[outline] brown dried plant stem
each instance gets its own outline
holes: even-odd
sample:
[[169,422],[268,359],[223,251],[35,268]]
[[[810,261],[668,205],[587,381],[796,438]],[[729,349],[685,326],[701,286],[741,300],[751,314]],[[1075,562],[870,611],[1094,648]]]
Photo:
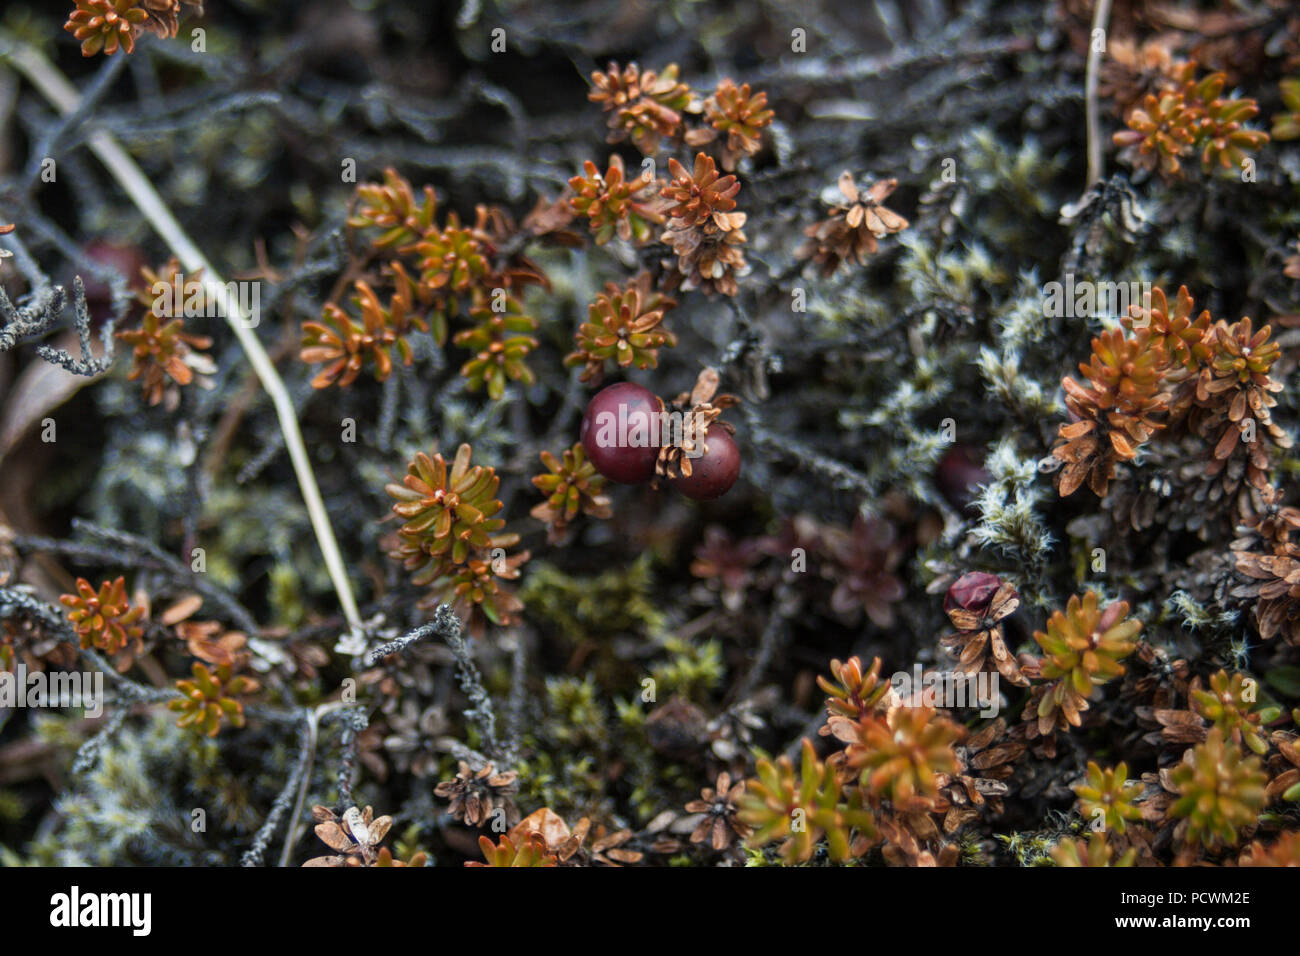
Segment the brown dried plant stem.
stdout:
[[[290,396],[273,364],[242,311],[240,303],[230,295],[227,286],[186,233],[133,159],[107,131],[95,128],[87,137],[90,147],[173,252],[185,270],[202,276],[202,281],[234,333],[274,406],[308,514],[347,623],[354,631],[361,629],[361,621],[346,569],[308,457]],[[0,30],[0,58],[24,75],[42,95],[64,115],[75,113],[82,96],[46,57],[6,32]]]

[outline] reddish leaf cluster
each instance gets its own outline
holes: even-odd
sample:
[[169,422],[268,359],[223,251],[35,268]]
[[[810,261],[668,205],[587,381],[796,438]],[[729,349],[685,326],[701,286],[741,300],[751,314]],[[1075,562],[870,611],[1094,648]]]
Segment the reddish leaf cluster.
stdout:
[[567,366],[584,365],[580,380],[598,386],[603,379],[606,365],[611,360],[620,368],[636,367],[642,369],[656,367],[659,347],[676,345],[676,336],[661,325],[666,312],[676,306],[677,302],[654,290],[650,273],[644,272],[623,288],[611,282],[588,308],[588,322],[581,324],[575,335],[576,350],[564,358]]
[[473,634],[482,634],[486,620],[499,625],[510,625],[523,605],[503,582],[518,579],[520,566],[530,558],[528,550],[509,555],[506,551],[518,543],[519,535],[501,533],[506,521],[496,516],[504,506],[495,496],[501,481],[492,466],[471,465],[471,447],[463,443],[450,466],[439,452],[431,456],[419,452],[410,464],[401,484],[390,483],[385,490],[396,501],[391,510],[403,521],[389,547],[389,557],[403,564],[417,586],[432,586],[425,606],[448,600]]
[[[1134,460],[1140,447],[1163,429],[1198,437],[1206,446],[1205,478],[1225,483],[1223,499],[1230,500],[1240,472],[1255,489],[1267,488],[1271,447],[1290,448],[1291,440],[1271,419],[1270,409],[1277,403],[1272,395],[1283,387],[1268,374],[1281,352],[1267,325],[1257,331],[1248,317],[1230,325],[1221,319],[1213,324],[1207,311],[1192,319],[1195,304],[1183,286],[1171,307],[1162,289],[1154,289],[1149,306],[1133,305],[1124,330],[1114,329],[1093,338],[1090,362],[1079,366],[1085,383],[1066,377],[1062,381],[1072,422],[1061,425],[1053,456],[1065,464],[1058,476],[1059,494],[1067,497],[1085,482],[1098,497],[1105,497],[1118,463]],[[1235,459],[1244,463],[1242,469],[1228,469]]]
[[844,263],[864,265],[867,257],[878,251],[878,240],[907,228],[909,224],[907,220],[882,204],[897,187],[897,179],[881,180],[862,190],[854,182],[852,174],[846,169],[838,179],[838,189],[844,201],[831,206],[827,218],[805,228],[804,233],[809,239],[796,251],[799,259],[810,259],[821,267],[823,276],[833,275]]
[[[312,381],[316,388],[351,385],[364,367],[371,366],[376,381],[386,380],[393,367],[392,349],[407,366],[414,358],[409,336],[416,331],[429,333],[438,346],[446,344],[452,322],[468,317],[473,324],[452,339],[475,353],[460,369],[473,391],[486,387],[490,397],[500,398],[507,380],[532,381],[532,373],[523,360],[536,341],[526,334],[538,324],[524,310],[518,296],[528,284],[550,286],[544,272],[520,251],[529,239],[545,237],[567,245],[579,240],[564,230],[572,217],[567,204],[541,202],[519,226],[500,208],[478,205],[473,224],[463,224],[453,210],[439,227],[434,189],[426,185],[419,199],[405,178],[390,167],[383,173],[383,182],[358,185],[348,226],[355,230],[372,232],[365,259],[354,265],[354,302],[357,318],[332,301],[326,304],[321,320],[303,324],[302,361],[327,365]],[[375,272],[366,269],[374,257],[386,259]]]
[[713,159],[701,151],[696,157],[693,168],[688,170],[674,159],[668,161],[672,179],[661,191],[661,196],[672,204],[668,209],[669,225],[660,240],[671,247],[676,256],[675,269],[684,288],[698,288],[707,293],[716,292],[731,296],[737,293],[737,278],[749,271],[742,247],[747,240],[742,230],[747,218],[744,213],[735,211],[740,184],[734,175],[720,175]]
[[1271,640],[1280,637],[1289,645],[1300,646],[1300,541],[1293,540],[1293,536],[1300,528],[1300,509],[1283,505],[1281,490],[1270,487],[1263,495],[1263,513],[1258,515],[1243,528],[1247,533],[1233,542],[1235,569],[1246,580],[1233,591],[1234,597],[1255,599],[1254,613],[1261,638]]
[[628,179],[622,158],[613,153],[603,174],[592,161],[584,162],[584,173],[569,179],[569,185],[575,194],[569,201],[574,214],[587,217],[597,245],[602,245],[616,236],[626,241],[647,242],[651,235],[651,225],[663,222],[662,206],[655,197],[655,192],[662,187],[662,181],[651,178],[648,172],[635,179]]
[[[587,96],[607,113],[608,142],[612,144],[628,139],[646,156],[655,156],[665,138],[694,147],[720,141],[720,162],[730,172],[741,158],[757,154],[762,147],[761,131],[771,123],[775,113],[767,107],[766,93],[751,91],[749,84],[737,85],[731,78],[723,78],[714,92],[701,102],[688,85],[679,81],[679,69],[674,62],[661,71],[642,70],[633,62],[622,68],[612,61],[606,70],[591,73],[593,87]],[[687,120],[702,115],[706,125],[688,125]]]
[[1203,169],[1207,172],[1214,168],[1231,169],[1240,166],[1250,150],[1256,149],[1268,141],[1269,133],[1245,128],[1244,124],[1259,113],[1255,99],[1223,97],[1227,76],[1219,71],[1197,80],[1197,63],[1188,61],[1177,65],[1167,75],[1157,72],[1154,78],[1162,84],[1157,92],[1147,93],[1138,104],[1131,107],[1124,118],[1128,128],[1113,135],[1114,144],[1125,148],[1122,155],[1137,169],[1158,170],[1166,179],[1181,175],[1183,161],[1189,157],[1199,157]]
[[129,54],[133,52],[135,39],[147,31],[166,39],[177,35],[182,4],[198,8],[196,12],[201,16],[203,12],[201,0],[76,0],[75,7],[64,26],[81,44],[82,56],[89,57],[101,52],[111,56],[120,49]]
[[687,85],[678,81],[678,66],[670,63],[663,71],[641,70],[636,63],[629,63],[621,71],[617,63],[611,61],[606,72],[594,71],[591,75],[593,88],[588,95],[589,100],[599,103],[608,116],[608,142],[612,144],[628,139],[646,156],[657,153],[662,138],[674,136],[680,132],[683,111],[691,105],[692,93]]
[[[141,380],[145,399],[151,405],[164,403],[169,412],[179,406],[179,388],[198,380],[200,385],[208,386],[207,376],[215,373],[216,367],[205,351],[211,347],[212,339],[186,331],[184,315],[193,312],[207,314],[207,293],[200,275],[181,276],[179,263],[173,258],[158,272],[145,268],[140,269],[146,288],[137,294],[137,301],[146,308],[138,328],[119,331],[115,337],[132,347],[133,365],[127,380]],[[166,290],[160,297],[152,294],[156,286]],[[178,294],[182,301],[172,301]]]

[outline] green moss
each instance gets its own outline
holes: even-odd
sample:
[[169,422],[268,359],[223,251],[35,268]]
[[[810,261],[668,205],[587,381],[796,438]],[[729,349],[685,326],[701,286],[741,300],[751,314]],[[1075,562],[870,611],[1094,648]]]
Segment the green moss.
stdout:
[[581,577],[567,574],[548,562],[539,562],[530,568],[521,596],[529,612],[530,619],[547,624],[564,640],[571,643],[604,642],[621,635],[653,636],[661,632],[666,620],[654,597],[654,580],[649,556],[644,555],[621,568],[614,568],[594,576]]
[[725,673],[722,661],[721,646],[715,639],[696,643],[676,637],[669,637],[662,642],[669,659],[653,665],[650,672],[655,684],[657,699],[663,700],[673,696],[680,696],[699,702],[704,701],[710,691],[719,686]]

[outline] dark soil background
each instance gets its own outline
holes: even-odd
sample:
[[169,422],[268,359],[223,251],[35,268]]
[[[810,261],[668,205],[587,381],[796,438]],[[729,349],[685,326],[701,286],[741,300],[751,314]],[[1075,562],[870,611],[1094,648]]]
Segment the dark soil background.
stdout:
[[[12,304],[39,312],[53,284],[68,288],[67,306],[0,353],[0,623],[8,645],[51,670],[78,668],[58,596],[119,576],[151,605],[142,648],[124,675],[109,677],[107,715],[0,707],[0,862],[7,864],[297,864],[328,852],[311,832],[311,806],[391,814],[393,855],[451,865],[479,859],[478,829],[453,816],[433,788],[466,763],[518,774],[504,801],[510,821],[542,810],[591,835],[569,862],[618,863],[593,834],[614,834],[626,862],[709,866],[778,863],[777,848],[696,840],[700,788],[753,777],[757,752],[798,758],[806,736],[824,759],[839,745],[820,735],[831,659],[882,659],[882,678],[914,666],[946,668],[944,591],[964,571],[995,573],[1020,593],[1020,609],[1002,624],[1012,652],[1039,653],[1032,636],[1075,593],[1127,601],[1145,629],[1124,677],[1098,689],[1083,723],[1049,747],[1025,741],[998,798],[948,828],[944,812],[858,856],[863,864],[1035,865],[1087,828],[1074,793],[1089,761],[1126,764],[1149,809],[1143,863],[1171,863],[1176,839],[1158,774],[1179,763],[1190,742],[1164,739],[1154,710],[1188,710],[1188,680],[1224,670],[1258,679],[1276,732],[1300,703],[1300,653],[1281,639],[1263,641],[1229,556],[1239,514],[1176,485],[1166,517],[1136,532],[1111,507],[1129,487],[1176,472],[1177,455],[1141,457],[1104,505],[1086,488],[1063,500],[1040,465],[1067,419],[1062,389],[1106,321],[1045,315],[1043,286],[1066,275],[1187,288],[1216,319],[1269,321],[1282,347],[1275,422],[1294,429],[1300,266],[1285,272],[1300,226],[1300,149],[1279,139],[1256,150],[1254,180],[1203,172],[1194,159],[1176,180],[1132,168],[1110,140],[1124,125],[1111,99],[1099,100],[1104,167],[1091,214],[1061,217],[1089,188],[1084,88],[1091,3],[801,2],[211,2],[172,39],[141,36],[132,55],[84,57],[62,25],[70,4],[8,2],[0,19],[0,224],[14,222],[0,276]],[[737,171],[749,269],[734,297],[680,289],[664,323],[680,338],[650,369],[612,372],[671,399],[712,366],[741,404],[727,412],[745,463],[738,484],[716,502],[691,502],[665,487],[611,485],[612,518],[579,517],[561,544],[533,517],[540,452],[570,449],[591,392],[562,362],[595,294],[646,269],[662,277],[665,246],[595,245],[581,217],[577,249],[539,240],[526,249],[551,283],[522,296],[537,325],[533,384],[511,383],[500,400],[467,389],[459,370],[469,351],[417,335],[413,364],[344,388],[312,389],[317,368],[299,360],[304,325],[379,267],[347,220],[356,187],[393,168],[467,223],[487,203],[520,221],[540,202],[560,198],[585,161],[643,160],[630,142],[611,144],[588,77],[613,61],[661,70],[671,63],[702,97],[726,77],[765,92],[776,117]],[[41,345],[81,358],[73,276],[85,282],[91,342],[141,321],[126,287],[173,253],[87,146],[97,127],[119,139],[222,278],[261,282],[260,339],[289,390],[365,628],[350,638],[271,406],[234,334],[218,317],[188,320],[186,330],[212,338],[210,382],[181,388],[177,407],[146,404],[125,343],[102,376],[75,375],[42,357]],[[532,556],[511,588],[524,604],[516,622],[459,643],[434,634],[374,663],[366,653],[433,620],[427,596],[385,552],[394,482],[417,452],[453,454],[463,442],[501,477],[502,515]],[[1259,104],[1258,130],[1286,111],[1278,83],[1300,73],[1300,24],[1285,3],[1114,2],[1110,40],[1162,38]],[[196,657],[166,611],[198,594],[203,605],[188,618],[242,634],[260,690],[247,700],[247,724],[208,738],[177,727],[166,704]],[[864,262],[825,276],[800,254],[805,228],[828,216],[844,170],[860,185],[897,178],[888,206],[910,222]],[[63,119],[14,65],[16,48],[40,50],[89,100],[83,111]],[[1295,803],[1277,799],[1206,862],[1233,863],[1244,845],[1298,828]],[[999,733],[1014,735],[1030,690],[1003,682]],[[1270,465],[1284,498],[1300,458],[1279,449]],[[695,149],[668,143],[657,158],[661,177],[671,155],[690,165]],[[1273,741],[1262,758],[1272,780],[1290,766]],[[949,714],[972,735],[986,725],[973,708]],[[1136,232],[1123,226],[1126,203],[1145,216]]]

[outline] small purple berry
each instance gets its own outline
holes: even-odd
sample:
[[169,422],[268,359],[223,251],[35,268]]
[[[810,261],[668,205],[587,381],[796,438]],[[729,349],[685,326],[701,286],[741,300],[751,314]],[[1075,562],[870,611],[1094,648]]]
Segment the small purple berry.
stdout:
[[1002,582],[998,576],[987,572],[972,571],[962,575],[950,586],[945,597],[944,607],[945,611],[960,609],[982,616],[989,612],[992,600]]
[[699,457],[690,459],[692,471],[690,476],[680,475],[670,480],[673,486],[684,495],[695,500],[713,500],[726,493],[735,483],[740,473],[741,461],[739,450],[731,434],[724,427],[711,427],[703,439],[707,450]]
[[582,420],[580,438],[587,456],[598,472],[610,480],[625,484],[639,484],[649,481],[653,476],[661,441],[660,413],[664,407],[662,401],[649,390],[639,385],[624,382],[605,387],[591,399]]

